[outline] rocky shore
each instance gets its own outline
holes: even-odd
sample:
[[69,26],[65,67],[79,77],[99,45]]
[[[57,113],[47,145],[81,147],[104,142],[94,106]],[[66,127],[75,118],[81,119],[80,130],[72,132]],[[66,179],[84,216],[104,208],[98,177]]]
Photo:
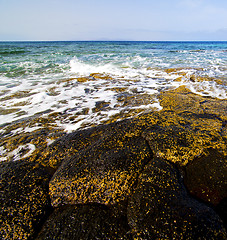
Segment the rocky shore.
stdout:
[[[0,163],[0,239],[7,239],[146,239],[227,239],[226,227],[227,169],[227,100],[221,100],[195,95],[182,86],[177,89],[165,92],[159,95],[159,100],[163,109],[159,111],[144,113],[134,118],[128,119],[73,132],[69,134],[64,134],[51,144],[36,149],[31,156],[17,161],[4,161]],[[39,134],[40,139],[45,139],[45,131]]]

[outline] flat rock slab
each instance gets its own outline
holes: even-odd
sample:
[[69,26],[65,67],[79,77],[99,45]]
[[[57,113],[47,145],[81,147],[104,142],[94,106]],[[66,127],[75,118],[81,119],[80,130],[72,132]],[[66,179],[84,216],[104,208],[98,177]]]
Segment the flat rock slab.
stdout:
[[130,233],[130,229],[127,223],[127,216],[120,214],[116,215],[116,212],[109,208],[103,205],[97,204],[89,204],[87,205],[74,205],[57,208],[54,211],[48,219],[42,229],[36,240],[55,239],[62,240],[85,239],[122,239],[127,240],[132,239]]
[[215,149],[226,156],[227,146],[227,135],[225,121],[215,115],[205,113],[199,114],[186,111],[180,114],[170,111],[163,111],[152,115],[146,115],[138,117],[138,124],[150,120],[150,125],[141,131],[143,136],[148,142],[154,154],[158,157],[162,157],[179,166],[185,166],[199,156],[209,153],[209,149],[211,148]]
[[110,204],[114,204],[120,201],[124,201],[129,195],[136,180],[138,175],[143,169],[146,164],[151,160],[152,156],[149,146],[143,138],[139,137],[127,137],[119,135],[115,135],[107,136],[97,141],[86,148],[80,151],[68,160],[64,161],[60,168],[55,173],[50,183],[50,193],[52,205],[55,206],[66,204],[90,203],[93,202],[109,205]]
[[131,197],[128,209],[128,217],[129,225],[131,226],[134,239],[226,239],[227,235],[221,219],[212,209],[192,198],[188,195],[179,177],[177,170],[169,163],[161,159],[156,158],[156,159],[148,164],[139,178],[137,187]]
[[4,162],[0,163],[0,235],[0,239],[27,239],[32,237],[51,206],[48,194],[48,183],[51,177],[43,167],[38,164],[16,161],[18,162]]

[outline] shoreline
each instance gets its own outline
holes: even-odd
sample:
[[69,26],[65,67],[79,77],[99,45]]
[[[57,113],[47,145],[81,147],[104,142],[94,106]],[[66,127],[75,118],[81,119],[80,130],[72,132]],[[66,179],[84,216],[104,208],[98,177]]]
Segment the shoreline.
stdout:
[[[3,239],[25,239],[29,238],[40,239],[46,239],[58,236],[67,239],[92,236],[97,237],[132,239],[163,238],[164,236],[168,239],[187,237],[192,238],[205,236],[209,239],[226,239],[225,207],[227,195],[226,191],[227,125],[227,100],[223,100],[200,96],[192,93],[185,86],[159,93],[159,100],[163,110],[143,113],[133,118],[127,119],[72,132],[68,134],[59,129],[53,128],[51,119],[40,118],[38,124],[46,127],[25,133],[23,137],[19,136],[8,137],[5,144],[13,148],[13,144],[35,144],[36,148],[29,157],[16,161],[4,161],[0,163],[2,194],[0,202],[2,206],[1,215],[3,222],[0,232]],[[24,155],[30,150],[25,148],[20,150]],[[69,228],[69,224],[73,224],[74,228]],[[14,129],[9,129],[9,134]],[[156,211],[154,206],[161,211]],[[49,137],[49,143],[45,140]],[[78,219],[72,223],[72,219]]]

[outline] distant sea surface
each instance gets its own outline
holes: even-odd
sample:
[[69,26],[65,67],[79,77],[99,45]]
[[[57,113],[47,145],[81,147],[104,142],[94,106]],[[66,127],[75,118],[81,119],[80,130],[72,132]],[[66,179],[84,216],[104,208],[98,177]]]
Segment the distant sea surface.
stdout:
[[97,124],[116,116],[131,116],[133,110],[137,114],[143,111],[161,110],[157,95],[161,92],[184,85],[194,93],[209,97],[227,99],[227,42],[95,42],[91,42],[0,42],[0,125],[3,132],[5,126],[19,120],[28,118],[56,113],[56,120],[55,124],[69,132],[76,129]]

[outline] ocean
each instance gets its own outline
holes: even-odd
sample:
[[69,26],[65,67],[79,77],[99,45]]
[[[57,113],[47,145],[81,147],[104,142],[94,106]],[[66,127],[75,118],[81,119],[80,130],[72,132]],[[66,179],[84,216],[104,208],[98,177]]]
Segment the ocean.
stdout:
[[[103,42],[0,42],[0,130],[2,135],[8,125],[33,118],[52,116],[52,125],[57,128],[62,128],[66,133],[78,129],[96,125],[105,122],[123,119],[148,111],[157,111],[162,109],[158,99],[158,93],[184,85],[194,93],[204,96],[222,99],[227,99],[227,42]],[[41,127],[33,126],[28,125],[14,129],[15,133],[34,130]]]

